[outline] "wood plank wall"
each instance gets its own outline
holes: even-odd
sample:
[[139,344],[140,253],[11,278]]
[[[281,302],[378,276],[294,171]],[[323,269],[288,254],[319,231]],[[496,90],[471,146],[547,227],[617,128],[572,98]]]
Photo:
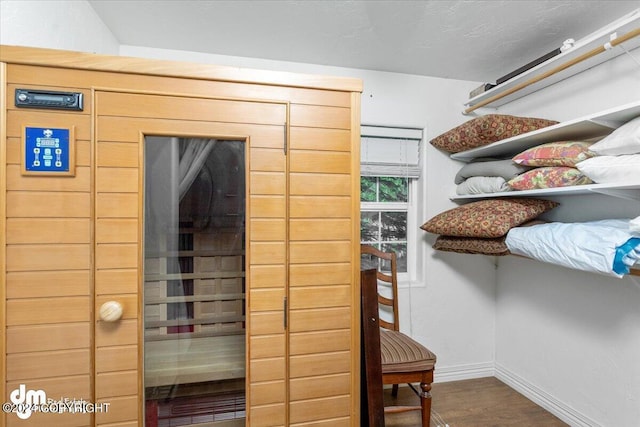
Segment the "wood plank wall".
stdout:
[[[140,237],[138,186],[139,147],[119,141],[116,134],[126,128],[99,118],[96,126],[112,128],[112,135],[92,146],[92,88],[112,88],[159,93],[168,91],[189,95],[290,101],[290,153],[287,167],[290,172],[288,226],[266,215],[251,225],[256,235],[253,245],[269,247],[285,231],[292,241],[285,251],[290,270],[272,269],[261,273],[265,284],[289,278],[290,322],[288,349],[290,363],[285,373],[272,374],[275,358],[267,351],[248,368],[259,386],[287,377],[290,425],[358,425],[357,367],[358,339],[353,333],[359,296],[354,271],[357,267],[358,190],[353,147],[360,141],[351,133],[360,116],[350,92],[212,81],[11,64],[7,65],[7,133],[6,252],[7,394],[22,382],[55,396],[76,397],[113,403],[110,413],[93,416],[34,415],[26,422],[7,416],[7,426],[80,426],[97,424],[123,427],[138,425],[140,404],[138,344],[141,340],[138,305]],[[26,123],[75,127],[77,142],[77,176],[61,178],[22,177],[20,171],[21,126]],[[18,87],[81,91],[87,100],[84,112],[46,112],[13,108],[13,90]],[[95,309],[108,298],[125,301],[125,317],[120,323],[127,333],[109,334],[109,330],[95,329]],[[264,170],[255,170],[251,179],[252,193],[273,198],[264,173],[277,180],[273,150],[255,147],[250,162],[263,165]],[[256,337],[272,335],[275,311],[267,304],[262,322],[253,321]],[[283,409],[266,403],[260,417]],[[259,356],[263,347],[257,342],[250,342],[254,356]],[[104,367],[102,372],[93,373],[95,365]],[[167,131],[180,131],[168,125]]]

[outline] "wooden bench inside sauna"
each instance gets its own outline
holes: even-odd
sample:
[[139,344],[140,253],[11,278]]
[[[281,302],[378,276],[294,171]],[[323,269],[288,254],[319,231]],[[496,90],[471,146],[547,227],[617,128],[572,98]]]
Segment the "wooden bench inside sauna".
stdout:
[[[172,210],[165,199],[175,199],[162,183],[156,171],[154,181],[146,183],[144,297],[145,341],[144,347],[146,411],[147,426],[199,424],[204,421],[233,425],[229,420],[236,420],[238,425],[245,425],[245,296],[244,167],[238,164],[242,156],[239,141],[219,141],[186,190],[179,197],[178,211]],[[226,174],[230,167],[237,172],[234,177]]]

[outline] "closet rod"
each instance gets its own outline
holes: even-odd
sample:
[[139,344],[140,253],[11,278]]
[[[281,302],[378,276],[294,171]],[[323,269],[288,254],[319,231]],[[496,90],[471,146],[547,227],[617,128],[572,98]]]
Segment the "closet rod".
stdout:
[[599,46],[569,61],[538,76],[534,77],[511,88],[499,94],[497,94],[471,107],[467,108],[464,112],[466,115],[476,109],[491,103],[552,75],[603,52],[608,49],[636,37],[640,35],[640,28],[636,28],[622,36],[615,38],[605,45]]

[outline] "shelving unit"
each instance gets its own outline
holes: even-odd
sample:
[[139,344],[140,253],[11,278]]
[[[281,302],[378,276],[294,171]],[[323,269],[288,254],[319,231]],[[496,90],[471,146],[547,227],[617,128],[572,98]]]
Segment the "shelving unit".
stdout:
[[[594,49],[610,43],[612,35],[618,37],[636,31],[640,28],[640,8],[631,13],[603,28],[577,41],[573,47],[546,61],[479,95],[468,100],[464,105],[468,107],[473,107],[493,97],[509,91],[524,83],[557,69],[561,68],[566,64],[571,64]],[[623,43],[624,49],[615,46],[572,65],[503,97],[489,103],[484,107],[498,107],[558,82],[625,53],[625,49],[630,51],[640,46],[640,37],[635,36]],[[572,37],[568,33],[566,37]]]
[[[484,146],[451,155],[452,159],[468,162],[476,158],[494,157],[499,158],[509,158],[531,147],[550,142],[566,140],[595,140],[605,136],[623,124],[640,115],[640,101],[627,104],[530,132]],[[564,196],[594,194],[600,194],[640,201],[640,177],[637,182],[628,182],[617,184],[595,184],[544,189],[463,195],[456,195],[450,198],[454,201],[494,197],[549,196]]]
[[479,157],[499,157],[506,158],[517,154],[531,147],[545,143],[571,139],[576,140],[588,140],[603,137],[610,133],[624,123],[640,115],[640,101],[638,101],[579,118],[571,120],[506,139],[484,146],[451,155],[452,159],[467,162]]

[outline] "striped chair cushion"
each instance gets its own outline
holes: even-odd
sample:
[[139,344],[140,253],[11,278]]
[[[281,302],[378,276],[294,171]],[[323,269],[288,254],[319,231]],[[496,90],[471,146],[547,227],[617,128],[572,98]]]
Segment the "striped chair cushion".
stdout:
[[382,373],[395,373],[410,372],[433,369],[436,361],[436,355],[425,347],[409,337],[400,332],[381,329],[380,334],[382,369]]

